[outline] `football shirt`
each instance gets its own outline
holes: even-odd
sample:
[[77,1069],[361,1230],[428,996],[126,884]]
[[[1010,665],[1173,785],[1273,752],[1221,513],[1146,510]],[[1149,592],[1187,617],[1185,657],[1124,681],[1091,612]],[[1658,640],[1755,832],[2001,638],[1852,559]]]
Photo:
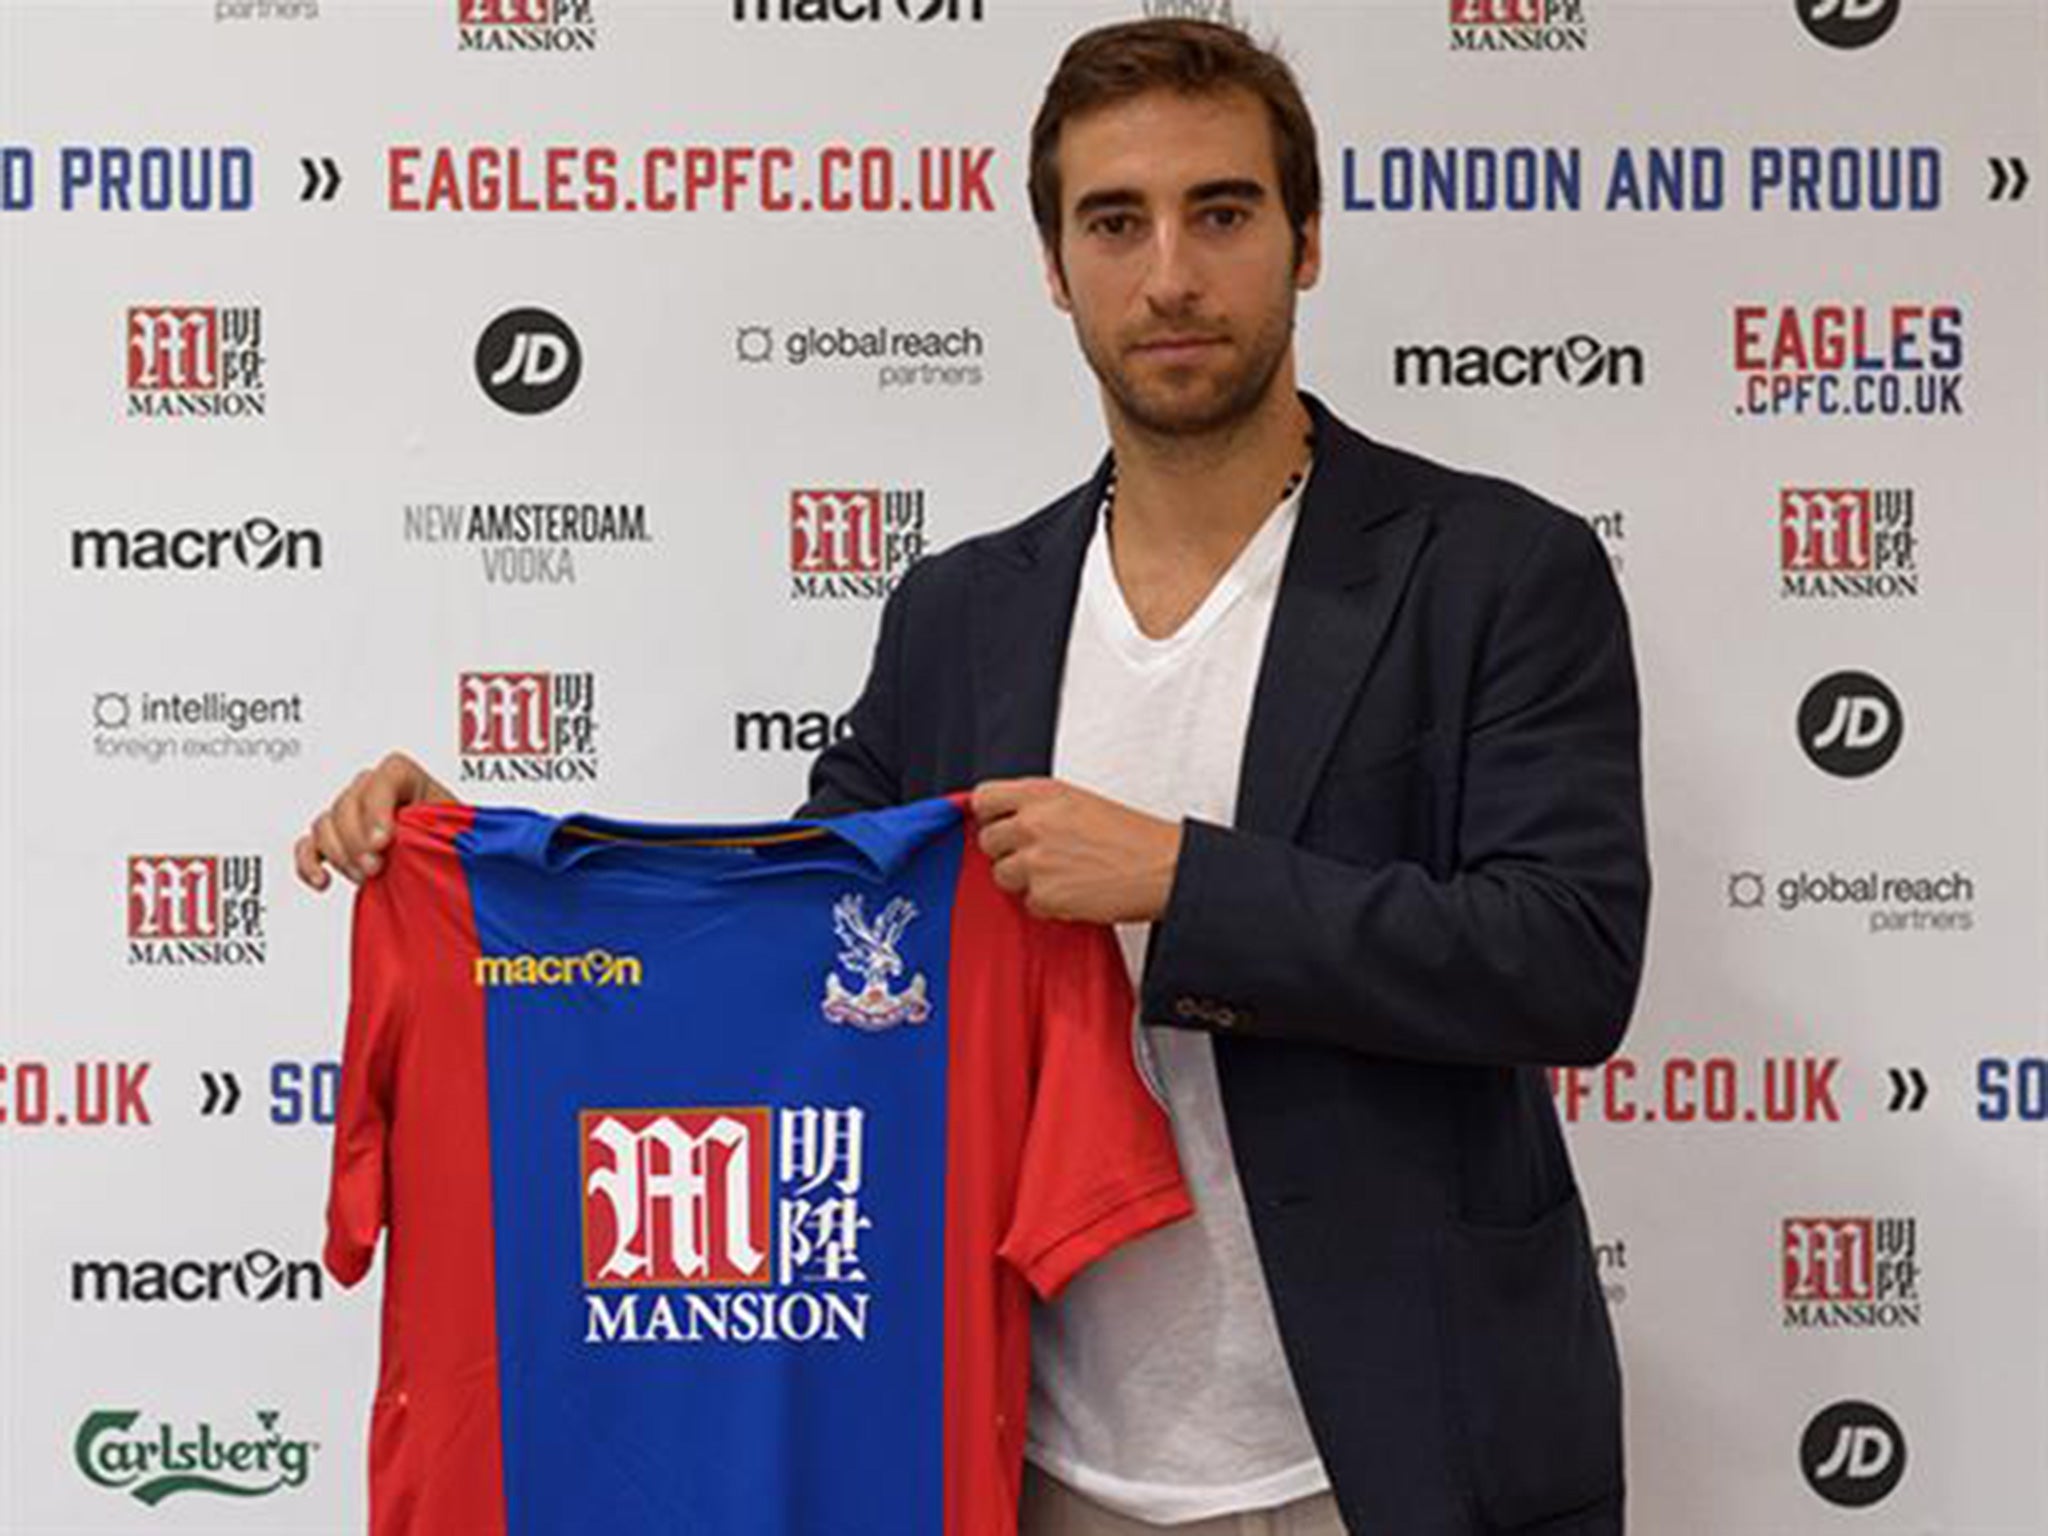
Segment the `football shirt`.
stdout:
[[388,1227],[380,1368],[370,1436],[371,1527],[378,1536],[612,1531],[717,1536],[1005,1536],[1014,1531],[1029,1365],[1029,1305],[1114,1246],[1190,1210],[1167,1120],[1138,1055],[1128,981],[1109,930],[1034,919],[998,888],[958,797],[812,823],[687,828],[435,804],[401,812],[386,870],[359,892],[325,1260],[344,1284],[360,1280]]

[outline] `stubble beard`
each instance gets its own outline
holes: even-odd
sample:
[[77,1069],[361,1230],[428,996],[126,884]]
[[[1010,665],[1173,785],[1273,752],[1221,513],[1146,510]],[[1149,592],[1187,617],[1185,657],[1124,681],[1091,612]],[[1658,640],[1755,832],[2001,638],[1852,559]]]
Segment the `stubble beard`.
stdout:
[[1290,286],[1278,311],[1271,313],[1251,339],[1240,364],[1215,377],[1213,387],[1191,396],[1163,385],[1151,386],[1138,379],[1115,344],[1100,344],[1076,316],[1075,329],[1084,357],[1119,412],[1132,427],[1161,439],[1187,439],[1224,434],[1254,415],[1270,395],[1286,357],[1294,324],[1294,294]]

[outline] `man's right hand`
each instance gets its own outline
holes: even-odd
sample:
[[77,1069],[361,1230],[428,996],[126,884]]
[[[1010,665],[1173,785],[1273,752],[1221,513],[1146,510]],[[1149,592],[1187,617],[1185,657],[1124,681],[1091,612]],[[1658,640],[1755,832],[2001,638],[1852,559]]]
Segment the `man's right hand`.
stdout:
[[399,808],[409,804],[453,801],[455,797],[417,762],[402,753],[393,752],[375,767],[358,774],[294,845],[294,862],[299,879],[314,891],[325,891],[331,883],[330,867],[353,882],[372,877],[383,868],[382,853],[392,835],[392,818]]

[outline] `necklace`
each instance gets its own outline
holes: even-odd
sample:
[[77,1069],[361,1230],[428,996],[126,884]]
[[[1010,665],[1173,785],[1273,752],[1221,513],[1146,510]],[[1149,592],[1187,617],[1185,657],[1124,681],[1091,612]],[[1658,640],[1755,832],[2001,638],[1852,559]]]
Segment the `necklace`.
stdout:
[[[1313,430],[1303,435],[1303,444],[1307,451],[1307,458],[1289,477],[1274,505],[1284,504],[1302,486],[1313,466],[1315,443]],[[1105,526],[1109,523],[1113,515],[1118,483],[1118,470],[1113,458],[1101,508]]]

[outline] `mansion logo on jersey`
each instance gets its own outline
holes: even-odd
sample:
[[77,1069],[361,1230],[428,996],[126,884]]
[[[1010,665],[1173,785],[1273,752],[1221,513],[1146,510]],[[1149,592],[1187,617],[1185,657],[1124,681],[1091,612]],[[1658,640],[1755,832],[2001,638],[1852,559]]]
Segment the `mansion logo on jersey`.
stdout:
[[595,683],[592,672],[469,672],[460,675],[458,695],[460,780],[486,783],[587,782],[597,778]]
[[923,490],[808,489],[791,491],[788,510],[791,598],[806,600],[885,598],[907,569],[925,552],[925,511]]
[[456,0],[458,19],[458,46],[461,51],[510,51],[578,52],[596,49],[599,32],[593,12],[595,0]]
[[1898,304],[1884,305],[1738,305],[1733,312],[1733,363],[1742,385],[1735,413],[1753,417],[1899,417],[1960,416],[1966,352],[1964,310],[1957,304]]
[[1891,599],[1919,596],[1914,491],[1867,487],[1782,488],[1779,501],[1780,593],[1782,597],[1806,599],[1857,598]]
[[1585,51],[1589,40],[1583,0],[1448,0],[1451,51],[1524,52]]
[[243,966],[263,964],[267,957],[262,859],[260,855],[216,856],[151,855],[130,857],[127,862],[127,935],[129,964],[160,966],[198,965]]
[[256,516],[230,527],[80,527],[70,531],[70,566],[75,570],[216,572],[236,569],[264,573],[322,569],[324,562],[324,539],[314,528],[288,528],[268,516]]
[[791,1106],[585,1110],[580,1117],[585,1344],[758,1344],[865,1341],[872,1303],[860,1244],[874,1222],[863,1210],[867,1112],[859,1106]]
[[450,501],[409,503],[404,508],[404,541],[475,549],[484,581],[492,585],[575,584],[578,578],[578,554],[600,547],[651,544],[645,505],[639,503]]
[[254,1433],[237,1438],[204,1421],[184,1431],[165,1421],[138,1430],[144,1414],[134,1409],[98,1409],[87,1415],[73,1440],[75,1463],[87,1480],[101,1488],[125,1493],[151,1508],[180,1493],[208,1493],[235,1498],[263,1497],[307,1484],[318,1442],[286,1436],[279,1427],[281,1416],[275,1408],[256,1411]]
[[1587,389],[1642,388],[1647,365],[1642,348],[1632,345],[1610,345],[1582,332],[1555,344],[1481,344],[1407,343],[1393,349],[1393,381],[1396,388],[1536,388],[1554,385]]
[[266,408],[261,309],[257,306],[157,305],[128,307],[125,328],[127,416],[153,418],[263,416]]
[[1787,1218],[1782,1222],[1781,1261],[1782,1322],[1785,1328],[1908,1328],[1921,1326],[1921,1304],[1916,1217],[1865,1215]]

